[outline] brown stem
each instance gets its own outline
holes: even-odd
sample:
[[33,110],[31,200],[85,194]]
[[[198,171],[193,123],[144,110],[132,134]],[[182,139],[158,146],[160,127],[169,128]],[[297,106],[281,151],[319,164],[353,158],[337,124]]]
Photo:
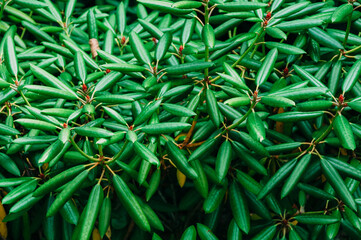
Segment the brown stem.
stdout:
[[129,237],[131,233],[134,228],[134,221],[131,221],[129,225],[126,233],[123,239],[123,240],[127,240]]
[[183,142],[180,146],[181,149],[187,145],[188,144],[191,137],[194,129],[197,122],[197,119],[195,118],[192,123],[192,125],[186,136],[185,140]]

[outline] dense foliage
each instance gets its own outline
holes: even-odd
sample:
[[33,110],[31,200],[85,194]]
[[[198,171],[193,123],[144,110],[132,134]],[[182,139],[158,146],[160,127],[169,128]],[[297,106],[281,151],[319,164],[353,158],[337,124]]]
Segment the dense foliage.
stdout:
[[0,183],[1,193],[0,216],[0,237],[10,239],[195,239],[304,239],[361,239],[361,165],[359,156],[361,132],[361,85],[359,81],[361,70],[360,3],[356,1],[326,1],[322,2],[273,0],[269,2],[260,0],[250,2],[221,0],[177,1],[142,0],[134,1],[99,0],[95,1],[0,0]]

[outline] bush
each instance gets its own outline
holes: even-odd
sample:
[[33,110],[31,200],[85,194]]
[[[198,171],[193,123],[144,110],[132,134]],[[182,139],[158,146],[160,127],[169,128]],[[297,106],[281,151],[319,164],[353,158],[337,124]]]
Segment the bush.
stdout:
[[148,0],[128,1],[100,0],[96,1],[2,0],[0,15],[1,46],[0,87],[1,122],[0,127],[0,182],[2,201],[0,208],[0,236],[5,239],[190,239],[242,239],[359,239],[361,232],[361,187],[361,164],[358,155],[360,136],[361,86],[359,80],[361,69],[360,50],[361,38],[357,35],[361,28],[359,2],[286,2],[282,0],[249,2],[217,0],[191,1],[170,1]]

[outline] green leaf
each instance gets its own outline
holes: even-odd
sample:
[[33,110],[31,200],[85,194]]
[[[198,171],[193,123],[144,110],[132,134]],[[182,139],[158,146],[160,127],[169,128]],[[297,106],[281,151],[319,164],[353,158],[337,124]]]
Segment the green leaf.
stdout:
[[190,117],[195,115],[197,114],[193,111],[185,107],[179,105],[173,104],[165,103],[163,104],[162,105],[163,109],[168,112],[176,116],[185,117]]
[[23,88],[32,92],[37,93],[41,95],[48,96],[54,98],[61,98],[69,100],[77,100],[78,98],[78,97],[70,92],[56,88],[44,86],[34,85],[27,85]]
[[[116,84],[123,75],[122,73],[113,71],[106,75],[101,79],[97,82],[94,91],[96,92],[100,91],[104,91]],[[107,99],[109,98],[114,100],[111,101],[117,101],[115,100],[120,98],[112,98],[111,96],[113,95],[103,95],[105,96],[101,96],[97,97],[98,100],[103,98]],[[125,99],[124,98],[122,95],[121,99]],[[114,97],[114,95],[112,96]]]
[[231,98],[225,101],[224,104],[225,104],[229,105],[233,107],[237,107],[249,105],[251,101],[249,97],[248,96],[246,97],[239,97]]
[[[134,99],[128,96],[126,96],[123,94],[108,94],[104,95],[96,96],[95,98],[98,102],[110,104],[116,104],[129,103],[134,101]],[[100,89],[104,87],[105,86],[99,86]],[[119,76],[118,74],[117,76]]]
[[189,9],[198,8],[202,6],[202,3],[201,2],[193,1],[180,1],[175,3],[171,6],[173,7],[181,9]]
[[5,40],[5,48],[4,52],[5,62],[7,69],[11,75],[12,74],[17,80],[19,68],[18,65],[18,61],[15,49],[15,45],[14,42],[13,37],[9,36],[7,36]]
[[295,102],[287,98],[278,96],[264,96],[261,98],[261,102],[269,106],[274,107],[281,107],[285,108],[286,107],[290,107],[295,106]]
[[65,15],[67,25],[68,25],[70,17],[72,16],[77,0],[69,0],[66,5],[65,11],[64,15]]
[[303,30],[308,29],[322,25],[325,22],[321,19],[300,19],[296,20],[288,21],[283,21],[280,23],[274,26],[281,30],[287,32],[297,32]]
[[278,154],[291,151],[295,149],[300,147],[301,145],[301,143],[299,142],[288,142],[290,143],[285,143],[277,144],[270,146],[266,147],[266,150],[271,154]]
[[69,181],[73,179],[81,172],[85,169],[85,165],[80,165],[68,169],[57,175],[53,177],[44,184],[39,187],[34,193],[35,198],[36,196],[42,196],[50,192],[55,190]]
[[307,80],[311,82],[313,86],[318,87],[325,87],[326,89],[326,86],[319,80],[306,71],[300,67],[296,65],[294,65],[295,72],[304,80]]
[[37,179],[33,179],[22,184],[8,193],[2,200],[2,204],[10,204],[14,203],[24,197],[33,192],[37,185],[38,180]]
[[196,179],[198,176],[197,172],[190,166],[184,154],[173,142],[174,141],[168,140],[170,141],[166,141],[166,148],[169,154],[172,161],[175,165],[179,171],[180,171],[185,175],[191,179]]
[[243,149],[241,144],[235,141],[232,142],[232,147],[235,152],[239,155],[240,159],[246,163],[251,169],[258,173],[263,175],[267,175],[267,171],[265,167],[262,164],[249,154]]
[[246,124],[248,132],[249,132],[253,139],[254,139],[257,141],[261,142],[266,138],[266,134],[264,124],[262,120],[258,115],[256,112],[253,112],[248,116]]
[[321,158],[320,160],[322,169],[328,181],[342,201],[353,210],[356,211],[356,204],[351,194],[347,188],[343,180],[339,174],[331,164],[325,159]]
[[327,200],[331,200],[335,199],[335,197],[329,193],[326,192],[318,188],[311,185],[306,184],[302,183],[298,183],[297,186],[300,189],[310,195],[320,199]]
[[308,165],[310,162],[311,158],[311,154],[306,154],[299,160],[293,171],[290,175],[288,179],[286,181],[282,189],[281,194],[281,198],[283,198],[288,195],[290,191],[292,191],[295,186],[298,182],[301,177],[306,170]]
[[10,86],[10,83],[9,83],[4,80],[0,78],[0,88],[6,88]]
[[93,137],[99,138],[103,138],[110,137],[114,135],[114,133],[108,130],[96,127],[88,127],[82,126],[84,127],[78,127],[74,129],[75,132],[82,136]]
[[196,240],[197,235],[196,228],[195,229],[194,225],[192,225],[188,227],[183,233],[181,237],[181,240]]
[[142,110],[140,114],[138,115],[134,121],[134,126],[139,125],[143,123],[149,119],[152,115],[159,107],[162,101],[163,100],[159,100],[152,102]]
[[[339,221],[338,223],[330,224],[327,226],[326,230],[326,234],[329,239],[331,239],[335,238],[339,231],[341,223]],[[333,217],[341,219],[341,214],[339,209],[337,207],[331,214]]]
[[323,112],[321,111],[309,112],[299,112],[294,111],[290,112],[287,112],[274,115],[270,116],[269,118],[272,120],[282,122],[295,122],[313,119],[323,115]]
[[125,63],[108,63],[110,64],[105,64],[100,66],[110,70],[118,71],[122,73],[143,72],[142,71],[146,70],[145,69],[144,67],[131,64]]
[[221,117],[220,112],[218,108],[217,101],[214,94],[212,90],[208,88],[207,90],[206,88],[206,101],[207,109],[210,115],[210,117],[213,123],[217,128],[220,126],[221,122]]
[[347,105],[352,109],[359,112],[361,111],[361,101],[355,101],[353,102],[348,102]]
[[209,227],[200,223],[197,223],[197,228],[198,236],[199,236],[201,240],[218,240],[218,239]]
[[[346,34],[346,32],[341,30],[335,29],[327,29],[327,32],[333,37],[337,40],[341,42],[343,42],[345,38]],[[348,44],[357,45],[361,43],[361,37],[360,37],[357,35],[350,33],[349,34],[347,40],[347,42]]]
[[352,89],[360,76],[361,72],[361,59],[360,59],[355,62],[347,73],[347,74],[343,82],[342,87],[343,94],[344,94]]
[[0,166],[8,172],[16,176],[21,176],[20,171],[18,167],[15,163],[10,157],[3,153],[0,153]]
[[41,200],[41,197],[34,197],[32,193],[30,193],[25,197],[20,200],[13,205],[10,210],[9,209],[10,214],[23,213],[28,210],[33,206],[39,201]]
[[229,3],[225,3],[218,5],[217,4],[217,8],[230,12],[234,12],[247,11],[256,10],[258,9],[267,7],[268,5],[264,3],[252,2],[227,2]]
[[104,111],[112,118],[116,121],[120,123],[120,124],[127,125],[127,123],[124,119],[119,113],[112,109],[107,107],[103,106]]
[[221,73],[217,73],[219,76],[227,82],[231,84],[241,90],[241,89],[246,90],[248,90],[249,89],[247,85],[243,82],[245,81],[239,80],[240,79],[239,77],[235,78],[232,76],[230,76],[226,74]]
[[44,3],[36,0],[15,0],[16,4],[18,4],[18,5],[32,9],[42,8],[47,7],[47,4]]
[[18,119],[14,121],[27,128],[30,129],[37,129],[47,131],[53,131],[57,129],[57,126],[55,125],[44,121],[32,119],[28,119],[22,118],[23,119]]
[[87,71],[83,57],[83,55],[79,52],[77,52],[75,56],[74,62],[75,66],[76,74],[79,80],[81,80],[83,83],[84,84],[87,77]]
[[358,216],[357,217],[356,213],[347,206],[345,206],[344,212],[345,214],[343,215],[345,219],[349,221],[358,231],[361,231],[361,223]]
[[308,32],[311,38],[312,38],[319,43],[319,44],[329,48],[336,49],[343,49],[343,47],[340,43],[327,33],[323,30],[317,27],[313,27],[308,29]]
[[311,98],[317,97],[321,95],[324,95],[328,90],[327,88],[319,87],[308,87],[306,88],[298,88],[285,90],[281,90],[276,92],[271,93],[267,96],[278,96],[288,98],[295,101],[296,100],[305,100]]
[[155,59],[158,61],[162,60],[166,54],[172,42],[172,35],[170,32],[166,32],[160,39],[158,43],[157,44],[155,51]]
[[58,138],[57,136],[43,135],[42,136],[38,136],[22,137],[18,138],[14,140],[13,139],[13,143],[25,145],[30,144],[28,145],[39,144],[44,143],[44,141],[48,142],[52,142],[57,140]]
[[36,22],[27,14],[11,6],[7,5],[6,8],[4,6],[4,11],[8,13],[8,14],[18,18],[18,19],[27,21],[31,23],[36,24]]
[[145,21],[141,19],[138,19],[139,22],[145,30],[151,34],[151,35],[157,39],[159,39],[163,36],[163,32],[156,27],[156,26],[149,22]]
[[296,55],[301,54],[305,54],[306,52],[302,49],[289,44],[274,42],[266,42],[265,44],[267,48],[274,49],[272,48],[277,48],[280,53],[284,53],[290,55],[294,54]]
[[59,154],[62,149],[64,145],[64,144],[61,140],[57,140],[48,147],[43,153],[38,160],[38,164],[41,165],[47,163]]
[[342,5],[341,5],[338,7],[337,8],[332,15],[332,19],[331,17],[332,22],[341,22],[347,17],[352,14],[353,10],[353,8],[352,4],[347,3]]
[[31,64],[30,67],[35,77],[45,84],[45,85],[63,90],[76,97],[77,97],[76,93],[68,86],[48,72],[38,67]]
[[226,178],[224,184],[218,185],[214,185],[208,195],[203,204],[203,210],[206,212],[204,213],[209,213],[213,212],[218,208],[222,201],[225,195],[227,188],[228,182]]
[[259,86],[263,84],[268,78],[272,72],[278,56],[278,53],[277,48],[273,48],[275,49],[270,50],[263,62],[260,68],[257,73],[255,80],[256,85]]
[[137,33],[133,31],[130,35],[130,44],[134,55],[137,59],[139,62],[147,64],[150,66],[151,64],[151,58],[149,53],[144,46],[142,41]]
[[267,27],[266,29],[266,33],[272,37],[274,38],[281,39],[285,39],[285,40],[287,39],[287,35],[282,30],[277,27]]
[[272,17],[275,18],[284,18],[290,16],[291,14],[299,12],[300,10],[305,8],[306,7],[311,3],[307,1],[303,2],[297,3],[291,5],[276,12]]
[[0,123],[0,134],[3,135],[20,135],[21,133],[16,129],[8,126],[4,124]]
[[99,232],[101,237],[103,237],[108,229],[108,228],[110,224],[112,207],[111,202],[111,200],[108,195],[103,201],[100,211],[99,216]]
[[333,102],[328,100],[313,100],[315,101],[310,101],[306,102],[298,103],[296,109],[302,111],[312,111],[327,110],[331,108],[333,106]]
[[180,75],[189,73],[194,72],[198,72],[211,67],[215,64],[214,63],[208,62],[192,62],[194,63],[189,63],[181,64],[173,66],[166,68],[166,72],[171,75]]
[[72,200],[68,200],[60,210],[60,213],[62,217],[63,217],[65,221],[71,224],[77,225],[77,224],[79,220],[79,212],[76,206]]
[[296,164],[297,163],[297,159],[293,159],[285,164],[269,179],[265,185],[258,194],[257,198],[260,199],[264,198],[267,195],[283,180],[285,179],[292,170]]
[[232,158],[232,148],[230,142],[227,140],[223,142],[220,147],[217,154],[217,160],[216,158],[215,168],[218,180],[219,180],[220,183],[225,177],[226,176],[231,163]]
[[277,225],[273,225],[266,228],[263,228],[263,230],[259,232],[256,236],[251,239],[253,240],[269,240],[273,239],[273,238],[276,233],[277,229]]
[[62,19],[61,14],[59,10],[56,6],[57,5],[55,5],[49,0],[44,0],[47,5],[48,5],[48,9],[50,10],[52,16],[56,19],[59,24],[63,23],[62,22]]
[[118,6],[116,12],[117,19],[117,23],[118,29],[122,37],[126,26],[126,10],[123,1],[121,1]]
[[343,147],[350,150],[355,150],[356,146],[355,140],[354,138],[352,129],[348,120],[343,115],[339,114],[335,117],[335,118],[333,122],[333,127],[336,135],[340,141]]
[[141,229],[149,232],[150,230],[150,226],[148,221],[142,209],[139,204],[134,195],[131,191],[128,186],[121,177],[117,175],[113,175],[113,180],[114,188],[119,200],[130,216],[134,221]]
[[99,213],[103,200],[103,190],[101,185],[100,184],[96,184],[91,191],[86,205],[84,210],[83,211],[82,216],[84,213],[84,221],[76,227],[79,227],[79,231],[77,235],[80,239],[89,239],[93,231],[93,229],[94,225]]
[[196,18],[192,18],[190,19],[186,19],[184,24],[181,36],[181,43],[183,46],[191,40],[191,35],[192,37],[196,24]]
[[211,25],[207,23],[208,24],[205,24],[202,30],[202,37],[203,41],[207,47],[212,48],[214,47],[215,43],[215,38],[214,31]]
[[88,170],[84,170],[68,184],[66,186],[61,192],[62,193],[58,194],[55,200],[50,207],[47,212],[47,217],[49,217],[54,216],[56,212],[58,212],[63,205],[69,200],[74,193],[81,185],[87,178],[89,172]]
[[[345,175],[359,181],[361,180],[361,178],[359,177],[361,173],[361,170],[359,170],[357,165],[353,164],[353,162],[350,163],[352,164],[349,164],[343,161],[336,158],[331,157],[327,156],[323,156],[326,160],[330,162],[335,169]],[[347,181],[346,179],[345,183]],[[347,183],[346,183],[347,185],[349,184]]]
[[190,13],[193,10],[191,9],[182,9],[175,7],[174,8],[173,2],[169,2],[153,0],[136,0],[140,3],[147,7],[151,8],[151,9],[167,13],[169,13],[177,15],[182,15]]
[[22,21],[21,24],[32,34],[38,39],[42,40],[43,41],[52,42],[50,43],[56,44],[56,41],[47,33],[42,30],[32,22],[25,20],[27,21]]
[[155,153],[151,152],[147,147],[146,148],[143,144],[136,141],[133,144],[135,152],[143,159],[148,161],[150,163],[157,166],[158,168],[160,165],[160,163],[158,159],[154,154]]
[[244,83],[245,82],[244,79],[242,79],[235,69],[231,68],[233,67],[231,66],[226,62],[224,62],[223,65],[224,70],[226,74],[231,76],[235,79]]
[[6,178],[0,179],[0,186],[3,187],[11,187],[19,185],[32,180],[35,179],[32,177],[21,177],[17,178]]
[[255,140],[248,134],[244,132],[238,131],[240,132],[235,132],[234,130],[234,133],[231,133],[232,138],[234,134],[235,138],[240,138],[242,143],[246,145],[250,150],[252,150],[258,154],[265,156],[269,156],[269,154],[268,152],[262,144]]
[[86,15],[87,17],[87,27],[89,38],[90,39],[98,39],[98,30],[96,22],[96,18],[95,16],[94,9],[89,9],[89,10]]
[[167,134],[172,133],[177,131],[181,131],[189,129],[191,126],[191,125],[187,123],[175,122],[169,122],[165,123],[154,123],[150,125],[147,125],[141,128],[142,131],[148,134]]
[[294,217],[299,223],[306,224],[314,224],[326,225],[336,223],[340,221],[340,219],[332,216],[326,215],[307,214],[302,214]]
[[205,155],[203,154],[209,153],[214,146],[216,145],[217,141],[217,139],[215,139],[211,137],[212,138],[207,139],[202,145],[193,151],[189,157],[188,161],[190,162],[191,161],[197,159],[199,159]]

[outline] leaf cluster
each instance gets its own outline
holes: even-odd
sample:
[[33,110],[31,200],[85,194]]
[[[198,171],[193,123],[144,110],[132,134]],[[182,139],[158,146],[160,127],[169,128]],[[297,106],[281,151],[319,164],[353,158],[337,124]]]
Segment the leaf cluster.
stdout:
[[359,156],[361,132],[361,54],[361,24],[360,1],[306,1],[290,2],[282,0],[266,1],[199,0],[187,1],[148,0],[128,1],[100,0],[94,1],[2,0],[0,6],[0,236],[5,239],[203,239],[359,239],[361,234],[361,165]]

